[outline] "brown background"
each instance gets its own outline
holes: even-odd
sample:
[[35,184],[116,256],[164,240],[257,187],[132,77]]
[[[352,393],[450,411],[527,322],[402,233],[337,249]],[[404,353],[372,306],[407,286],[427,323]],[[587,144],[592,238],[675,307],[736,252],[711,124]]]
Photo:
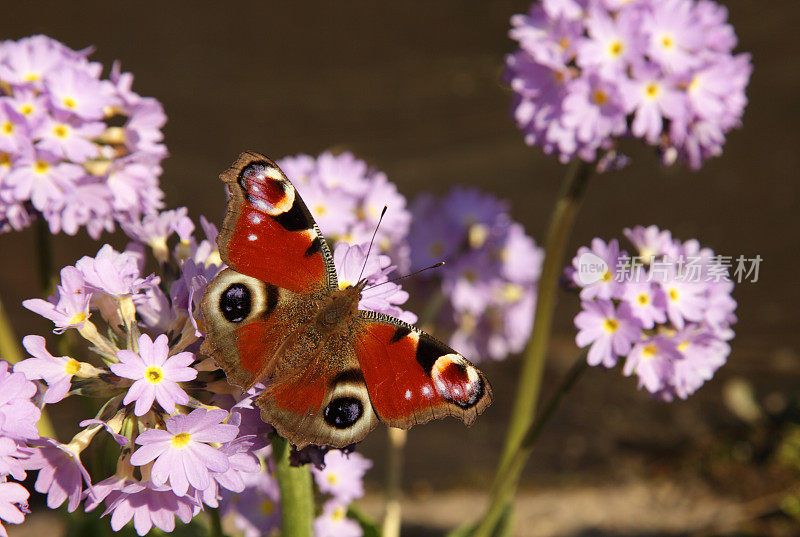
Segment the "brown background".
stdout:
[[[136,76],[134,90],[161,100],[170,119],[164,131],[171,157],[165,161],[162,182],[168,206],[188,205],[192,215],[221,220],[224,199],[216,176],[242,149],[256,149],[276,158],[300,152],[315,154],[328,148],[350,149],[386,173],[409,199],[425,188],[441,192],[456,184],[479,186],[513,201],[513,216],[541,241],[564,167],[525,144],[509,116],[509,95],[499,82],[503,56],[514,48],[507,36],[509,16],[526,9],[527,1],[337,2],[114,2],[8,3],[3,7],[0,36],[10,39],[43,32],[75,48],[96,45],[94,59],[108,65],[116,58]],[[737,429],[736,420],[722,405],[720,395],[726,380],[742,376],[754,382],[759,399],[793,390],[800,379],[800,336],[798,332],[800,217],[798,170],[798,5],[793,0],[727,1],[740,41],[739,51],[752,51],[755,67],[743,129],[731,133],[723,155],[695,173],[683,168],[661,169],[648,149],[632,145],[633,164],[623,171],[594,178],[577,222],[569,253],[595,236],[619,237],[624,226],[655,223],[684,239],[695,237],[721,254],[763,257],[759,282],[737,287],[739,322],[729,365],[691,401],[665,405],[652,402],[617,372],[591,371],[545,435],[525,482],[541,487],[629,482],[633,479],[663,479],[665,461],[680,460],[688,479],[705,474],[690,462],[700,447]],[[501,442],[519,363],[512,360],[486,368],[499,393],[497,402],[470,431],[454,423],[433,424],[411,432],[406,482],[417,498],[455,487],[486,487]],[[19,334],[47,332],[49,325],[17,305],[36,293],[31,230],[0,236],[0,290]],[[565,297],[558,311],[554,355],[544,383],[551,384],[575,356],[571,319],[577,306]],[[56,238],[57,268],[100,247],[82,235]],[[369,478],[373,490],[379,485],[384,434],[376,432],[363,444],[363,450],[378,461]],[[415,516],[422,525],[433,510],[422,509]]]

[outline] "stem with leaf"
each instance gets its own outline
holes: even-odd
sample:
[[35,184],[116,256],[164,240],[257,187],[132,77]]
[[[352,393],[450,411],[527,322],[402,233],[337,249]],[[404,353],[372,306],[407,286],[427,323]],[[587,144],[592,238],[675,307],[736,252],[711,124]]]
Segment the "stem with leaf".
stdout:
[[545,245],[545,256],[538,288],[538,295],[532,335],[524,354],[514,406],[504,447],[492,489],[490,507],[472,534],[478,537],[488,537],[498,525],[506,506],[516,489],[524,460],[519,454],[535,416],[551,329],[559,280],[563,265],[566,247],[573,227],[574,220],[586,189],[594,165],[577,159],[570,164],[549,224]]
[[272,447],[272,454],[275,467],[275,474],[280,492],[280,504],[282,523],[282,535],[286,537],[311,537],[314,512],[314,504],[311,473],[308,465],[295,467],[290,465],[289,456],[291,448],[289,442],[276,434],[271,434],[270,438]]

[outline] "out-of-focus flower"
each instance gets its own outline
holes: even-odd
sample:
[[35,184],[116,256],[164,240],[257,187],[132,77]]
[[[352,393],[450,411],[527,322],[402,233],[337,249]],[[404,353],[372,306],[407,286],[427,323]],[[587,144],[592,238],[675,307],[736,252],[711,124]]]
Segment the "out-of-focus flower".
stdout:
[[323,510],[321,515],[315,519],[313,526],[315,537],[362,537],[363,531],[358,522],[347,517],[347,505],[336,499],[331,499],[323,505]]
[[641,0],[634,2],[615,0],[547,0],[533,3],[527,14],[512,16],[510,35],[520,47],[506,58],[505,79],[514,92],[512,113],[528,144],[541,146],[546,154],[556,153],[564,163],[576,156],[586,161],[597,161],[603,170],[625,164],[615,149],[620,138],[636,137],[657,148],[665,165],[679,158],[697,170],[707,158],[721,154],[727,132],[739,125],[747,100],[744,93],[752,70],[749,54],[732,54],[737,41],[724,7],[708,0]]
[[26,227],[34,217],[44,218],[53,233],[63,232],[73,235],[83,226],[96,239],[103,230],[113,231],[115,222],[128,223],[161,208],[163,195],[159,187],[160,162],[166,155],[161,130],[166,120],[162,107],[155,99],[141,97],[130,90],[132,75],[120,71],[116,63],[109,79],[101,79],[102,66],[87,59],[90,50],[77,52],[46,36],[39,35],[0,43],[0,161],[8,164],[0,177],[0,233]]
[[342,503],[346,504],[355,499],[362,497],[364,493],[363,482],[363,477],[367,470],[372,467],[372,462],[359,453],[346,454],[339,450],[331,450],[324,457],[324,468],[320,469],[316,468],[312,469],[319,491],[333,496]]
[[446,262],[443,267],[420,274],[416,279],[418,295],[435,295],[441,291],[442,306],[434,319],[437,323],[437,333],[449,334],[449,345],[475,362],[488,358],[499,360],[522,350],[530,335],[536,300],[536,289],[544,253],[526,233],[521,225],[511,220],[506,203],[490,195],[468,189],[455,189],[443,197],[421,196],[412,203],[413,220],[410,236],[412,270],[419,270],[441,261]]
[[[607,244],[598,238],[593,240],[593,249],[581,248],[566,272],[568,282],[581,288],[582,310],[575,318],[577,346],[588,347],[588,364],[613,367],[621,357],[625,359],[623,374],[637,376],[642,387],[664,400],[688,397],[714,376],[715,371],[725,363],[730,350],[728,342],[734,335],[731,325],[737,321],[734,312],[737,304],[731,295],[733,286],[719,257],[693,240],[683,242],[673,239],[671,233],[653,226],[623,230],[638,251],[632,257],[616,246],[616,239]],[[592,264],[604,267],[603,277],[596,277],[596,269],[586,270]],[[614,281],[616,287],[603,287]],[[587,253],[593,257],[586,261]]]

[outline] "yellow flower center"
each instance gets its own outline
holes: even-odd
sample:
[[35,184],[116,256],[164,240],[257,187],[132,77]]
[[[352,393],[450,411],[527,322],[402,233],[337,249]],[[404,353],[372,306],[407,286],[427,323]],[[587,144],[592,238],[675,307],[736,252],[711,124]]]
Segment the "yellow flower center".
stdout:
[[65,364],[64,369],[65,373],[69,375],[75,375],[79,371],[80,367],[80,362],[71,357]]
[[672,37],[668,35],[664,35],[661,39],[661,43],[664,48],[671,49],[674,45],[674,41]]
[[699,88],[700,84],[700,77],[698,76],[694,76],[691,81],[688,85],[687,87],[687,91],[692,92],[696,91]]
[[54,126],[52,133],[57,137],[62,138],[66,138],[69,133],[69,126],[62,124],[58,124]]
[[332,512],[332,517],[334,521],[339,521],[345,518],[346,514],[346,510],[344,506],[339,506]]
[[608,318],[604,320],[604,325],[603,325],[605,330],[610,333],[614,333],[619,327],[619,324],[617,320]]
[[86,320],[87,316],[88,315],[84,312],[80,312],[72,316],[69,321],[69,324],[74,325],[72,324],[77,324],[81,323]]
[[638,295],[637,300],[639,304],[643,305],[647,305],[649,302],[649,297],[648,295],[643,293],[643,294]]
[[597,88],[592,94],[592,101],[598,105],[602,106],[607,103],[609,98],[607,93],[601,89]]
[[645,95],[649,98],[655,98],[659,93],[660,88],[659,88],[658,84],[654,82],[649,82],[645,87]]
[[523,293],[523,289],[520,285],[509,283],[504,285],[502,294],[504,299],[510,302],[516,302],[522,297]]
[[0,153],[0,166],[9,167],[11,166],[11,155],[8,153],[3,153]]
[[342,290],[349,288],[353,286],[350,282],[341,280],[343,281],[339,281],[339,289]]
[[612,57],[617,57],[623,53],[624,49],[624,45],[620,40],[616,40],[611,42],[609,46],[609,52]]
[[191,435],[188,433],[181,433],[174,435],[170,442],[173,447],[177,449],[182,449],[189,445],[191,441]]
[[15,128],[14,124],[10,121],[5,121],[0,128],[5,135],[10,135],[14,133]]
[[553,71],[553,75],[557,83],[563,83],[565,80],[565,75],[563,71],[555,70],[557,71]]
[[330,484],[336,484],[339,480],[337,475],[334,473],[330,473],[327,475],[327,479]]
[[33,167],[34,171],[39,174],[45,174],[49,169],[50,165],[48,162],[39,160],[40,161],[36,161]]
[[570,42],[568,38],[564,37],[562,37],[559,41],[559,45],[563,48],[561,49],[565,49],[569,46]]
[[643,358],[652,358],[656,355],[658,351],[656,346],[652,344],[647,345],[643,348],[642,353]]
[[669,296],[672,301],[677,301],[679,297],[679,295],[678,291],[674,288],[673,288],[669,290]]
[[27,116],[32,114],[34,112],[34,108],[32,104],[28,103],[24,103],[19,107],[18,111],[22,114]]
[[75,99],[71,97],[65,97],[63,100],[64,105],[68,108],[72,109],[76,108],[77,104]]
[[40,75],[37,73],[28,73],[24,78],[25,83],[26,82],[32,82],[37,81],[40,79]]
[[603,282],[607,282],[611,280],[613,276],[612,277],[612,273],[610,271],[606,270],[603,274],[601,279]]
[[326,214],[327,210],[325,206],[323,205],[316,205],[315,207],[314,214],[317,216],[322,216]]
[[677,347],[677,348],[680,352],[684,352],[688,347],[689,345],[689,341],[682,341]]
[[157,366],[150,366],[145,369],[144,378],[148,381],[154,384],[160,383],[163,379],[163,372],[161,368]]

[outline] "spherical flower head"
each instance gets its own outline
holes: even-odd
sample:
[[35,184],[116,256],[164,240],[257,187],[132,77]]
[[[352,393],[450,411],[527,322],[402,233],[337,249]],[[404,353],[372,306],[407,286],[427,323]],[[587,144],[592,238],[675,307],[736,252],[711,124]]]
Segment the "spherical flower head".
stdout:
[[141,446],[131,456],[131,464],[141,466],[154,461],[151,472],[151,479],[157,485],[163,485],[168,481],[173,491],[179,496],[184,496],[188,491],[190,485],[201,492],[211,485],[211,472],[226,472],[231,466],[225,453],[209,445],[211,443],[229,442],[236,437],[238,430],[237,426],[221,423],[228,415],[226,411],[197,408],[187,415],[176,415],[169,418],[166,423],[166,430],[156,429],[149,429],[138,436],[135,442]]
[[153,342],[147,334],[142,334],[138,341],[138,353],[125,349],[116,353],[120,363],[110,364],[111,371],[121,377],[135,380],[122,400],[125,405],[135,402],[134,412],[135,416],[142,416],[150,410],[155,399],[167,413],[174,413],[176,404],[186,404],[189,398],[186,392],[177,383],[196,379],[198,372],[189,366],[194,362],[194,355],[188,351],[169,356],[168,336],[161,334]]
[[165,119],[162,107],[155,99],[143,98],[131,91],[132,76],[114,67],[110,80],[101,78],[102,65],[88,61],[89,49],[77,52],[48,37],[39,35],[0,43],[0,80],[4,89],[0,105],[0,160],[8,162],[8,170],[0,174],[0,215],[11,212],[8,226],[0,220],[0,232],[26,227],[34,216],[45,218],[52,233],[76,234],[83,227],[95,239],[105,230],[112,231],[115,223],[134,220],[161,208],[163,195],[158,185],[160,162],[166,155],[161,132]]
[[639,340],[641,332],[640,323],[631,313],[630,306],[625,302],[616,307],[611,301],[603,299],[598,299],[591,301],[582,301],[582,311],[574,318],[575,325],[579,330],[575,340],[579,347],[591,346],[588,351],[587,360],[591,366],[602,365],[609,368],[615,366],[619,356],[627,356],[633,343]]
[[510,37],[519,43],[519,48],[507,57],[504,78],[514,91],[512,113],[528,144],[541,146],[546,154],[556,154],[563,163],[577,156],[586,161],[597,162],[599,172],[625,165],[627,159],[616,151],[620,138],[637,138],[656,148],[664,164],[671,164],[679,158],[693,168],[699,168],[705,159],[721,154],[726,133],[739,125],[747,100],[744,93],[752,70],[749,54],[731,54],[737,40],[725,8],[709,0],[626,1],[622,0],[548,0],[533,4],[528,14],[512,16]]
[[324,504],[322,514],[316,518],[313,524],[315,537],[362,537],[363,531],[358,522],[347,517],[347,505],[337,499],[332,499]]
[[175,519],[176,515],[184,524],[190,522],[199,506],[195,500],[189,496],[177,495],[168,487],[155,485],[151,480],[142,482],[129,482],[117,490],[111,492],[105,500],[108,506],[102,516],[111,515],[111,528],[115,531],[120,531],[129,521],[133,520],[134,528],[139,536],[143,536],[149,533],[154,526],[164,532],[172,532],[175,528]]
[[346,454],[339,450],[332,450],[325,454],[324,469],[312,468],[312,472],[320,492],[330,494],[342,503],[348,503],[355,499],[362,497],[364,493],[363,478],[367,470],[372,467],[372,461],[357,452]]

